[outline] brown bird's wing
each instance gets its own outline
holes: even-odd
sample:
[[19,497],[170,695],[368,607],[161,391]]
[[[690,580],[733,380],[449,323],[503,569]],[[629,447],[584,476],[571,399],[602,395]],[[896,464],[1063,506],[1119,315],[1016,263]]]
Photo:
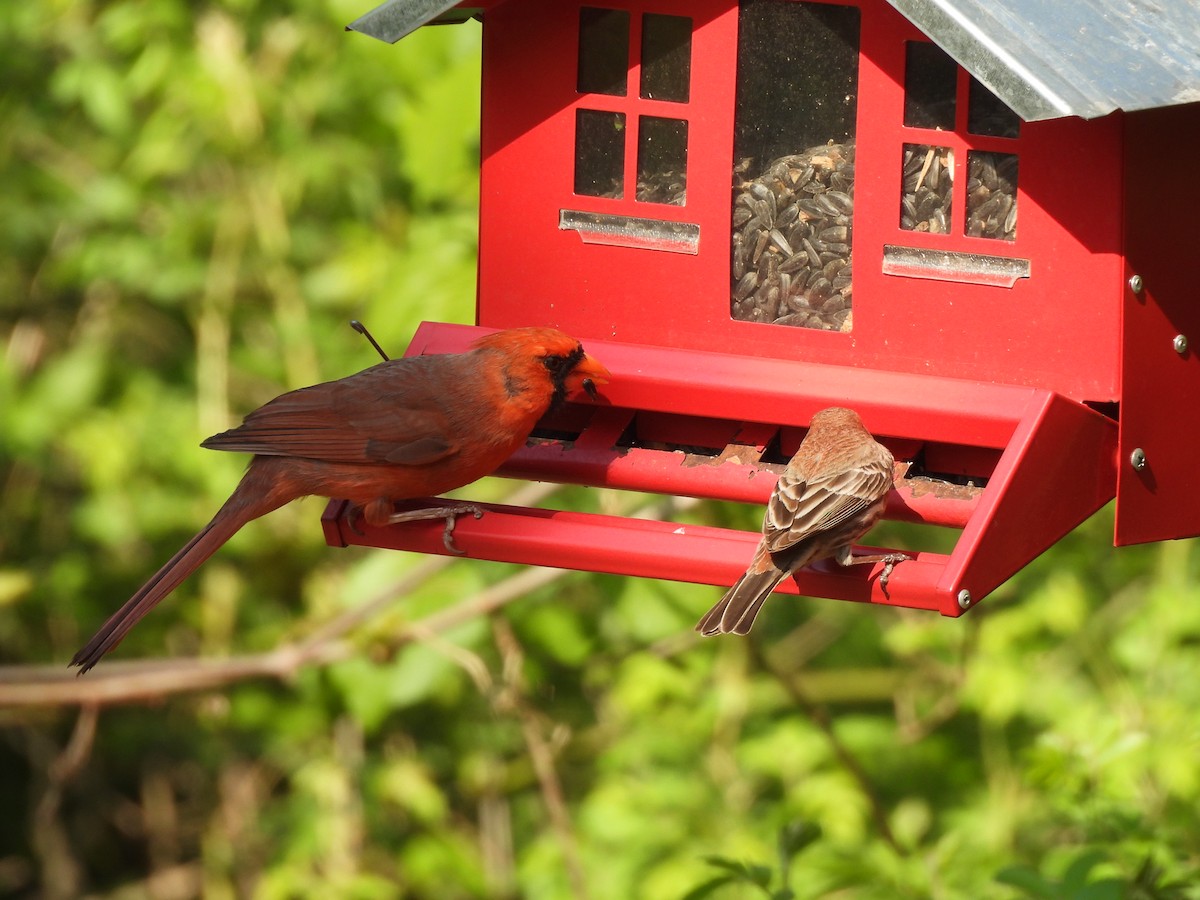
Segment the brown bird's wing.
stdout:
[[284,394],[249,414],[240,426],[209,438],[201,445],[210,449],[245,452],[267,456],[289,456],[352,464],[426,465],[448,457],[460,450],[444,411],[447,369],[453,366],[448,357],[394,359],[343,379],[311,386]]
[[764,538],[770,553],[779,553],[818,533],[834,530],[842,523],[851,520],[888,493],[892,486],[893,470],[882,457],[805,481],[786,471],[781,477],[768,503],[764,521]]

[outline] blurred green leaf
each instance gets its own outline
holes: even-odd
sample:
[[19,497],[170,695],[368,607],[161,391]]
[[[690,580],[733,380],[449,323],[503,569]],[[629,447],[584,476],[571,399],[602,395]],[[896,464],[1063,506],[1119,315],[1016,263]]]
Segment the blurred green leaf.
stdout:
[[0,569],[0,607],[18,602],[32,590],[34,583],[32,575],[27,571],[16,569]]
[[715,894],[719,888],[740,881],[736,875],[730,874],[715,877],[688,891],[680,900],[703,900]]
[[1062,896],[1059,892],[1059,888],[1041,876],[1037,871],[1024,866],[1008,866],[999,871],[996,876],[996,881],[1021,889],[1027,897],[1045,898],[1049,900],[1055,900]]

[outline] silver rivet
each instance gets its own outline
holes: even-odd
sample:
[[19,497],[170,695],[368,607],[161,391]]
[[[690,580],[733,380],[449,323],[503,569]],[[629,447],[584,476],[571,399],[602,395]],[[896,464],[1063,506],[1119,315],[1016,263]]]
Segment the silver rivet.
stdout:
[[1173,346],[1176,352],[1180,354],[1185,354],[1189,346],[1187,336],[1183,334],[1177,334],[1173,340]]
[[1145,452],[1142,448],[1135,448],[1130,455],[1130,465],[1136,470],[1143,470],[1147,464]]
[[971,605],[972,601],[971,595],[969,591],[964,589],[957,594],[957,601],[960,608],[964,610],[968,609]]
[[1135,294],[1139,294],[1142,292],[1144,285],[1142,276],[1135,274],[1129,278],[1129,287]]

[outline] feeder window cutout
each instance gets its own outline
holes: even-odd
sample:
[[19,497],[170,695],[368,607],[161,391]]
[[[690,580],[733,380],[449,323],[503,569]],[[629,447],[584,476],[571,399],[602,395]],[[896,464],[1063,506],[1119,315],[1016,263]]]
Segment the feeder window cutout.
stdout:
[[576,112],[576,147],[574,190],[576,194],[621,199],[624,195],[624,154],[626,119],[624,113],[581,109]]
[[971,134],[1015,139],[1019,137],[1020,129],[1020,119],[1008,106],[972,76],[969,80],[967,131]]
[[861,14],[857,7],[771,0],[743,0],[739,7],[732,205],[731,316],[736,320],[836,331],[851,330],[855,142]]
[[[625,199],[625,167],[628,150],[636,140],[636,188],[633,198],[638,202],[682,206],[686,204],[688,125],[686,118],[643,114],[636,101],[613,101],[610,109],[578,109],[576,115],[574,193],[617,200]],[[626,98],[629,93],[631,15],[625,11],[583,7],[580,12],[577,91],[599,102],[605,97]],[[646,13],[639,20],[641,38],[637,62],[639,99],[685,104],[690,98],[692,19],[685,17]]]
[[579,57],[577,74],[577,92],[626,96],[630,16],[628,11],[585,7],[580,12]]
[[642,202],[663,203],[682,206],[686,199],[687,132],[688,123],[684,120],[643,115],[639,120],[638,143],[638,177],[636,199]]
[[954,154],[950,147],[906,143],[903,149],[903,168],[900,225],[903,230],[941,234],[949,234],[953,199]]
[[[955,150],[945,138],[927,143],[907,143],[903,145],[900,208],[900,226],[902,230],[1008,241],[1015,241],[1017,212],[1017,156],[1013,153],[976,148],[977,138],[1018,139],[1021,120],[999,98],[960,68],[940,47],[930,42],[909,41],[906,48],[904,127],[947,133],[966,130],[966,197],[954,202]],[[958,104],[960,82],[966,79],[966,121],[960,123]],[[955,226],[952,210],[962,209],[962,221]]]
[[958,66],[954,61],[934,43],[909,41],[906,46],[904,125],[908,127],[951,131],[955,129]]
[[1016,238],[1018,158],[1016,154],[972,150],[967,153],[968,178],[965,228],[968,236],[1012,241]]
[[690,96],[690,75],[692,19],[684,17],[649,13],[643,16],[642,27],[640,98],[687,103]]

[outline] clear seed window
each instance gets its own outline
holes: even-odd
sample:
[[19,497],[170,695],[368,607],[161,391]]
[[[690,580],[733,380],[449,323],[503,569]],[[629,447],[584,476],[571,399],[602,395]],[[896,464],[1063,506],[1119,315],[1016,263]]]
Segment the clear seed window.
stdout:
[[738,320],[846,331],[851,328],[855,134],[859,52],[860,12],[856,7],[760,0],[745,0],[740,4],[734,149],[731,278],[731,316]]

